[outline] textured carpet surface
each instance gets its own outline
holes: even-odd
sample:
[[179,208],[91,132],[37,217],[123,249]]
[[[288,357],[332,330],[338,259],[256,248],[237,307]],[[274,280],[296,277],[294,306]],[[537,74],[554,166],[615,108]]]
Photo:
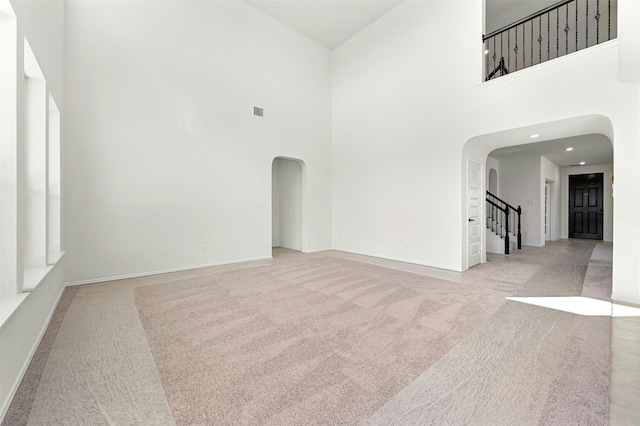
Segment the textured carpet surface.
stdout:
[[67,290],[5,418],[4,425],[171,425],[199,425],[421,424],[516,425],[579,424],[602,425],[609,424],[609,398],[611,318],[581,316],[504,299],[508,296],[585,296],[606,298],[610,291],[610,266],[603,262],[611,250],[591,242],[570,241],[525,250],[509,256],[491,256],[487,262],[462,274],[407,266],[408,272],[353,260],[357,257],[337,253],[293,256],[267,261],[88,285]]
[[476,325],[485,322],[503,301],[503,294],[497,292],[333,258],[321,258],[220,275],[214,279],[200,279],[142,287],[135,290],[137,306],[176,421],[180,424],[354,424],[362,420],[470,334]]
[[78,290],[77,286],[65,289],[56,308],[45,333],[18,388],[11,404],[4,419],[4,424],[17,425],[26,425],[29,419],[36,393],[39,386],[46,363],[51,352],[59,330],[71,303]]

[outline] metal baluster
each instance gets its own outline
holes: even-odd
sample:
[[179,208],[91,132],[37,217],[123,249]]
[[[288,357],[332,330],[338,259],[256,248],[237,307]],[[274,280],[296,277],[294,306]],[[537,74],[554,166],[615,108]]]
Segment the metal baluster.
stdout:
[[560,9],[556,9],[556,58],[561,55],[560,54]]
[[608,40],[611,40],[611,0],[608,0]]
[[547,16],[547,60],[550,60],[550,13],[548,13]]
[[576,8],[575,15],[575,29],[576,27],[575,34],[575,50],[577,53],[578,49],[578,8],[579,2],[580,1],[576,0],[575,4]]
[[490,211],[490,216],[489,214],[490,220],[490,229],[494,230],[494,218],[493,207],[490,203],[489,207]]
[[[503,58],[503,33],[500,34],[501,39],[500,46],[501,58]],[[501,71],[501,76],[502,74],[502,69]]]
[[492,206],[492,226],[493,232],[497,234],[496,217],[496,210],[495,206]]
[[526,23],[523,23],[522,37],[523,41],[522,48],[523,57],[522,66],[524,68],[526,68],[526,45],[525,40],[526,26],[525,28]]
[[594,17],[596,21],[596,44],[599,44],[599,21],[601,17],[599,10],[599,0],[597,0],[596,3],[596,14]]
[[509,247],[509,218],[510,210],[508,206],[507,208],[507,214],[505,218],[504,225],[505,229],[504,244],[504,254],[509,254],[509,249],[512,247]]
[[518,44],[517,46],[518,38],[518,28],[516,25],[515,30],[515,49],[514,47],[515,56],[514,54],[515,60],[515,69],[517,72],[518,68],[518,54],[517,56],[518,50]]
[[496,38],[494,35],[493,40],[493,56],[492,54],[493,62],[493,69],[496,69],[496,57],[497,59],[496,50]]
[[507,49],[508,53],[507,62],[507,67],[510,68],[510,31],[511,30],[507,31],[508,44]]
[[492,205],[492,229],[494,233],[498,233],[496,231],[496,219],[495,206]]
[[507,207],[507,211],[505,217],[505,254],[509,254],[509,220],[508,211],[509,209]]
[[534,65],[533,64],[534,59],[534,45],[533,40],[534,42],[533,36],[534,31],[533,29],[534,25],[534,21],[532,19],[531,24],[531,43],[530,66]]
[[569,15],[568,10],[568,5],[567,3],[565,10],[565,23],[566,25],[564,29],[565,35],[565,54],[569,53],[568,52],[568,34],[570,30],[570,28],[568,24]]
[[522,248],[522,244],[521,225],[521,216],[522,210],[520,205],[519,205],[516,212],[517,212],[517,248],[520,249]]
[[585,33],[585,39],[586,41],[585,48],[588,48],[589,46],[588,35],[589,23],[589,17],[588,19],[589,13],[589,1],[587,0],[586,3],[585,25],[586,30]]
[[540,16],[539,19],[539,36],[538,40],[539,46],[539,63],[542,63],[542,44],[541,46],[542,40],[542,16]]

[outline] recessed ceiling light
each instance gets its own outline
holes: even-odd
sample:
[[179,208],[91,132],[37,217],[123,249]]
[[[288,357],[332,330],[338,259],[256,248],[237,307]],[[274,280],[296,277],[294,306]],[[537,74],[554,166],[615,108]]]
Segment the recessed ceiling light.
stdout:
[[564,150],[569,151],[571,151],[575,148],[571,147],[568,147]]
[[531,134],[529,137],[533,139],[537,138],[541,135],[537,134]]
[[584,165],[587,163],[584,161],[582,161],[578,164],[580,165]]
[[485,55],[489,54],[489,50],[487,48],[484,52]]

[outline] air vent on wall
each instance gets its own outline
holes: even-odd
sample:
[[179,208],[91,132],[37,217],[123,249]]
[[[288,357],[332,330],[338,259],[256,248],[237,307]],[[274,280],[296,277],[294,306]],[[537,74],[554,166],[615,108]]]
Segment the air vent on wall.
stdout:
[[255,106],[253,108],[253,114],[256,116],[260,117],[264,117],[264,108],[259,107]]

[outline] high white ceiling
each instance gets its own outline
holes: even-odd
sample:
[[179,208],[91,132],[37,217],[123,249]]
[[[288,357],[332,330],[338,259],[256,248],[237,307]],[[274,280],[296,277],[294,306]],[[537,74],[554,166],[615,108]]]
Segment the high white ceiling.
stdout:
[[[608,138],[599,134],[586,135],[526,144],[507,147],[495,150],[488,155],[499,160],[504,160],[518,157],[530,154],[540,155],[545,157],[560,167],[580,165],[578,164],[583,161],[588,165],[597,164],[606,164],[613,163],[613,150],[612,145]],[[567,146],[574,148],[572,151],[566,151]]]
[[258,9],[320,44],[330,50],[334,49],[400,4],[404,0],[243,0],[248,4]]

